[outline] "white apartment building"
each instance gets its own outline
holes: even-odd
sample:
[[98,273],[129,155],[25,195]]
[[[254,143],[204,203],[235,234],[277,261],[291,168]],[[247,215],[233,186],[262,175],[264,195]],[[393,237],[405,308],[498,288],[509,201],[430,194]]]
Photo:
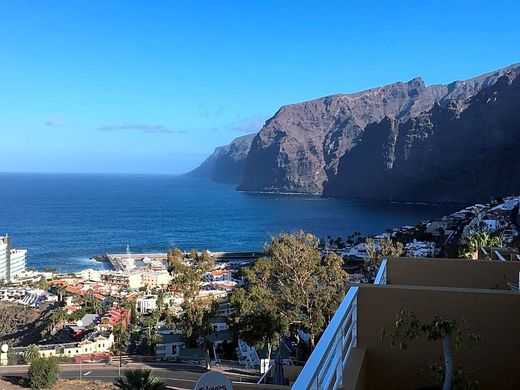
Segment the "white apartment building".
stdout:
[[10,280],[11,280],[25,272],[26,268],[26,264],[27,250],[19,249],[11,249],[10,256]]
[[11,249],[10,242],[10,238],[7,234],[4,236],[0,236],[0,280],[7,281],[11,281],[18,275],[24,272],[26,268],[26,262],[27,250]]
[[6,236],[0,236],[0,282],[1,280],[5,281],[8,280],[8,262],[10,250],[10,245],[9,238],[6,234]]

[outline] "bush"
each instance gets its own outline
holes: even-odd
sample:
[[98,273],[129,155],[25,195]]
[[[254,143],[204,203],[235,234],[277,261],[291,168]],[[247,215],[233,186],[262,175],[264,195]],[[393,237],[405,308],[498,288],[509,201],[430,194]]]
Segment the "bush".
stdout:
[[27,348],[23,353],[23,359],[26,363],[30,364],[33,360],[39,358],[40,356],[39,347],[36,345],[32,344],[27,347]]
[[125,390],[166,390],[167,388],[164,382],[156,377],[151,376],[151,370],[141,369],[133,369],[125,372],[125,377],[117,378],[114,384],[116,389]]
[[58,359],[51,357],[49,358],[39,357],[32,360],[28,370],[29,384],[31,388],[35,390],[46,389],[50,389],[54,386],[58,379],[59,374],[59,370]]

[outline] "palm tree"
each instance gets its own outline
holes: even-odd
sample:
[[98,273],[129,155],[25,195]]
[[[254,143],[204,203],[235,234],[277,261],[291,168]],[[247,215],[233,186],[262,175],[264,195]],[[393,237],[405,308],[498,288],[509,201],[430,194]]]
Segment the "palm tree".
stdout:
[[167,389],[165,383],[158,378],[151,376],[151,370],[143,369],[135,369],[126,371],[124,377],[117,378],[115,381],[115,388],[123,390],[163,390]]

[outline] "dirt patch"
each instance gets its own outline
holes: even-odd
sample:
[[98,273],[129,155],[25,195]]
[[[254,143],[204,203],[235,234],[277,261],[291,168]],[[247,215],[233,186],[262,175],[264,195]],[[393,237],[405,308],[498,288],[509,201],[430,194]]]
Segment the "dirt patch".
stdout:
[[[52,390],[114,390],[112,383],[97,381],[64,380],[59,380]],[[24,389],[27,390],[28,388],[20,385],[20,378],[11,377],[9,378],[4,378],[0,379],[0,390],[20,390]]]

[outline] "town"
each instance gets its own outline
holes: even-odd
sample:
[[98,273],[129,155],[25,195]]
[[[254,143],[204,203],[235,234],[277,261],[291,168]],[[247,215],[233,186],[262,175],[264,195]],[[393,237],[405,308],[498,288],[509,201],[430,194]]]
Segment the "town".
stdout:
[[[62,274],[51,269],[37,271],[26,266],[27,249],[13,249],[11,236],[0,237],[0,339],[2,345],[1,365],[29,364],[34,357],[55,358],[62,363],[83,364],[101,362],[118,366],[137,361],[194,364],[206,369],[229,366],[239,368],[250,381],[261,381],[278,356],[286,366],[295,366],[308,358],[317,335],[303,328],[277,334],[274,339],[256,338],[247,333],[258,324],[248,324],[239,318],[248,311],[248,299],[263,299],[257,296],[247,298],[258,274],[265,271],[265,259],[273,258],[278,247],[293,242],[310,242],[326,261],[330,271],[335,263],[340,273],[331,274],[330,278],[348,283],[373,283],[383,258],[389,257],[518,260],[520,197],[510,197],[468,207],[440,219],[392,229],[372,237],[363,237],[359,232],[344,238],[309,239],[303,232],[274,238],[269,251],[265,253],[232,253],[170,249],[163,253],[132,253],[128,246],[126,253],[97,256],[97,260],[109,262],[113,270],[85,269],[74,273]],[[341,295],[334,298],[336,307],[342,299]],[[345,284],[331,291],[341,292]],[[326,323],[319,323],[324,330]]]

